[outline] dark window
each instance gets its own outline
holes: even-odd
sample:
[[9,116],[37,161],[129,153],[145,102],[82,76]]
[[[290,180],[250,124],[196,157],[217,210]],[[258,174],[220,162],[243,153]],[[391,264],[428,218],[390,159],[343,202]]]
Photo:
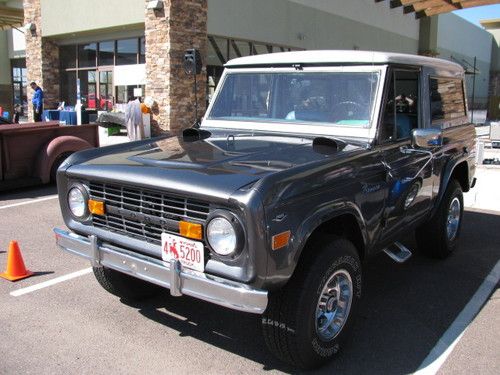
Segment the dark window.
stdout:
[[430,78],[430,85],[431,117],[432,121],[441,120],[451,120],[465,116],[465,105],[462,80],[450,78]]
[[61,68],[75,68],[76,66],[76,60],[77,52],[76,45],[71,45],[67,46],[61,46],[59,49],[59,56]]
[[375,72],[315,72],[307,73],[297,72],[295,73],[231,73],[226,77],[222,90],[213,107],[209,117],[225,120],[250,121],[263,118],[292,124],[314,122],[346,126],[352,126],[365,127],[369,126],[379,74]]
[[393,139],[394,135],[395,114],[394,107],[394,73],[392,73],[390,81],[387,88],[388,93],[385,107],[384,112],[383,123],[382,123],[379,136],[380,140],[384,141]]
[[418,102],[419,86],[418,82],[419,72],[398,70],[393,72],[390,85],[388,88],[388,95],[384,115],[384,122],[380,134],[381,141],[390,140],[399,140],[411,138],[411,131],[418,127]]
[[145,39],[146,38],[142,37],[140,39],[140,48],[139,63],[145,63]]
[[100,42],[99,45],[99,64],[100,66],[109,65],[114,65],[114,46],[115,42],[113,41],[108,41],[104,42]]
[[78,53],[79,67],[94,67],[96,66],[97,48],[97,44],[95,43],[88,43],[90,44],[79,45],[78,48]]
[[76,105],[76,71],[66,71],[61,73],[61,100],[65,102],[65,105]]
[[80,80],[80,87],[82,102],[86,108],[93,109],[99,108],[98,106],[97,89],[97,85],[96,78],[97,72],[94,70],[82,70],[78,72],[78,77]]
[[138,38],[132,39],[117,40],[116,66],[117,65],[137,64],[138,44]]

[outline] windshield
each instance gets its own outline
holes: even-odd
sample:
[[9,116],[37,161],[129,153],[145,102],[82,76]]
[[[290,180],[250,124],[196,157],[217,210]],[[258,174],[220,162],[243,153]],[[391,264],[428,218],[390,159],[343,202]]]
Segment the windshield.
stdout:
[[228,73],[226,78],[208,117],[213,120],[250,121],[260,121],[296,124],[313,123],[317,125],[323,125],[369,127],[372,114],[374,100],[380,72],[308,72],[298,71],[294,72],[280,73],[248,72]]

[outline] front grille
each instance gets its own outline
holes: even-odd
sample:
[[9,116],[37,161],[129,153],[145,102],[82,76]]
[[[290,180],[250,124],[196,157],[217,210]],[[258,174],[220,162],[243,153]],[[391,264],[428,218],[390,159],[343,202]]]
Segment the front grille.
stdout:
[[161,232],[178,233],[178,221],[187,220],[204,224],[209,214],[209,204],[200,201],[155,191],[132,187],[125,187],[116,185],[92,182],[89,187],[91,198],[105,202],[106,212],[105,216],[93,215],[92,222],[95,227],[99,227],[135,238],[158,244],[161,244]]

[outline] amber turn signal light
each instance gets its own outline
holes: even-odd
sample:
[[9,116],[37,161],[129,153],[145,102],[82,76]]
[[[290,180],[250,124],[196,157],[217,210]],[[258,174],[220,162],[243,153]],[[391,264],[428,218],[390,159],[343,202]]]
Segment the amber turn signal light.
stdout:
[[192,223],[184,221],[180,221],[179,224],[179,231],[181,236],[187,237],[189,238],[201,240],[203,237],[202,225],[200,224]]
[[286,231],[273,236],[272,239],[272,250],[276,250],[284,247],[288,245],[290,239],[291,233],[290,231]]
[[88,206],[90,213],[98,215],[104,215],[105,213],[105,209],[104,202],[90,199],[88,202]]

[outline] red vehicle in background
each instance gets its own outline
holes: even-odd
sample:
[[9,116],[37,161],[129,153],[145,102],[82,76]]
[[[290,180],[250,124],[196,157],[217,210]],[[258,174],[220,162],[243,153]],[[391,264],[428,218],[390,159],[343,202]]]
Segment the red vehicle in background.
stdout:
[[[91,109],[105,110],[108,111],[112,110],[113,106],[113,98],[111,97],[107,98],[103,97],[98,97],[97,98],[95,94],[90,94],[87,96],[86,103],[86,108]],[[99,104],[98,106],[96,105]]]
[[5,124],[0,126],[0,191],[16,188],[47,183],[55,181],[55,175],[58,167],[68,156],[77,151],[96,147],[99,145],[97,125],[67,126],[61,125],[57,122],[44,122],[40,123],[14,124]]

